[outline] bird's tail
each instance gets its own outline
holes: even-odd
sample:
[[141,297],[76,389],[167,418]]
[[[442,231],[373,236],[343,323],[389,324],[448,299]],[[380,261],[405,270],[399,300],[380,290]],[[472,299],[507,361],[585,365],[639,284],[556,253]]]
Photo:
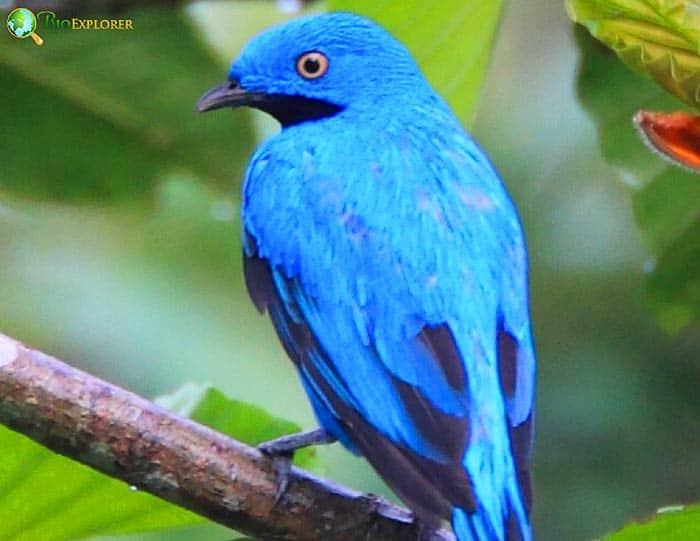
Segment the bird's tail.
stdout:
[[527,517],[518,517],[511,510],[502,520],[500,524],[493,524],[486,513],[481,509],[471,513],[458,508],[453,511],[452,525],[457,541],[532,541],[532,531]]

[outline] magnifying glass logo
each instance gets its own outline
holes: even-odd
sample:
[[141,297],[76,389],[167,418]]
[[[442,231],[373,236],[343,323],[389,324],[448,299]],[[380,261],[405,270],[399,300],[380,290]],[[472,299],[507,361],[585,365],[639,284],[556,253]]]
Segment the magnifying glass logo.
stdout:
[[24,8],[16,8],[8,14],[7,21],[7,28],[11,35],[19,39],[24,39],[28,37],[32,38],[36,45],[41,46],[44,42],[42,38],[35,32],[37,25],[37,18],[31,10]]

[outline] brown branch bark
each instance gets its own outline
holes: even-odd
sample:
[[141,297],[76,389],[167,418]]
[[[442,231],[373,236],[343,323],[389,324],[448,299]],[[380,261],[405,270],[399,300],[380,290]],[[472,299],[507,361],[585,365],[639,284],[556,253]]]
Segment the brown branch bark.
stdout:
[[[288,488],[279,502],[275,503],[276,481],[271,462],[255,449],[172,413],[141,397],[97,378],[0,334],[0,422],[55,451],[226,526],[262,539],[360,541],[416,541],[417,528],[407,511],[374,497],[354,492],[294,468]],[[451,533],[438,532],[432,541],[451,541]]]

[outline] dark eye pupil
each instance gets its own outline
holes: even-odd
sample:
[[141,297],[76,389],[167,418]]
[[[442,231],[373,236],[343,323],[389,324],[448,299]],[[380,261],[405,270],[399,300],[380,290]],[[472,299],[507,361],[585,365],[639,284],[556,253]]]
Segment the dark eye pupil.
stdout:
[[313,74],[317,73],[320,69],[321,65],[319,61],[315,58],[306,58],[303,64],[303,67],[306,73]]

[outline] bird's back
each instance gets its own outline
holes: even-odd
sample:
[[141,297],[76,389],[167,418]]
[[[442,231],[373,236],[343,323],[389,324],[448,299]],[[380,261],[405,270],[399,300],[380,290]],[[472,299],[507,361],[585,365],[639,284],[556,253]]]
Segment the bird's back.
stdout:
[[244,224],[248,238],[246,275],[251,293],[258,306],[268,310],[283,343],[296,364],[321,424],[350,448],[363,454],[424,522],[436,527],[442,519],[452,520],[460,539],[529,539],[529,464],[534,384],[534,364],[527,305],[527,263],[521,228],[515,210],[491,165],[438,98],[432,96],[425,102],[364,118],[342,112],[330,118],[286,128],[259,149],[249,167],[244,190]]

